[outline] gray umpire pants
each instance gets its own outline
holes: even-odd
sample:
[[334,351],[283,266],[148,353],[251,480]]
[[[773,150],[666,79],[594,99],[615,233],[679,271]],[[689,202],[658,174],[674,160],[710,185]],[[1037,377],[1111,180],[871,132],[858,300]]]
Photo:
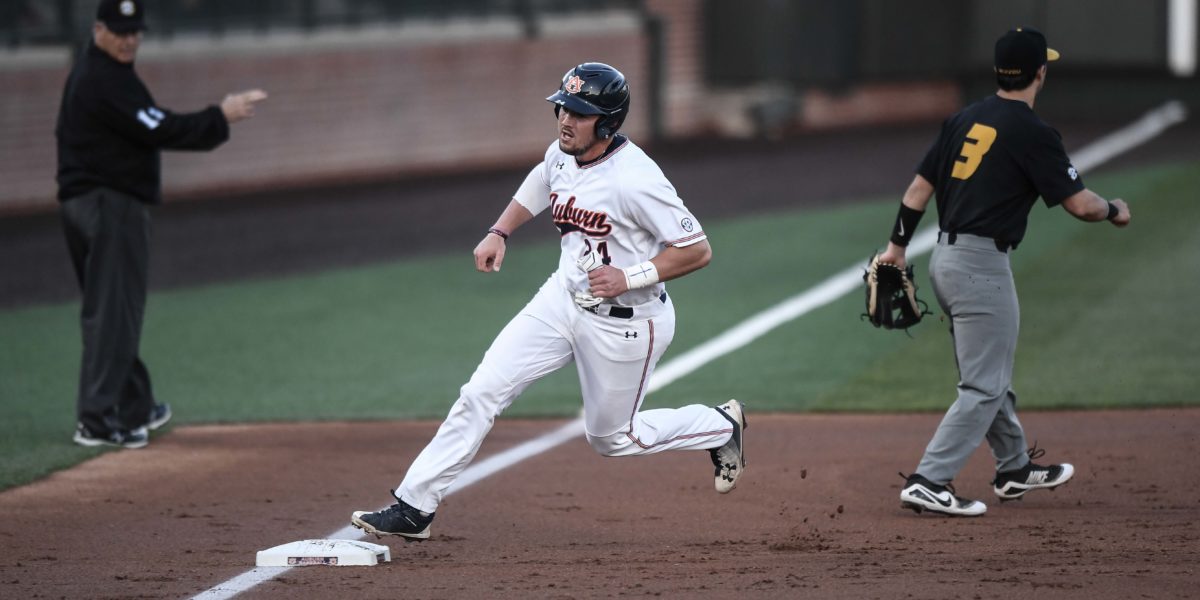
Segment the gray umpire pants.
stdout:
[[951,317],[951,332],[959,374],[957,399],[947,412],[929,443],[917,469],[918,473],[934,483],[943,485],[953,480],[983,439],[988,440],[998,472],[1020,469],[1028,463],[1026,439],[1015,412],[1016,395],[1011,386],[1014,359],[1019,327],[1019,307],[1008,254],[999,250],[991,239],[959,233],[951,245],[947,234],[941,234],[933,250],[929,269],[933,289],[942,310]]
[[127,430],[139,427],[149,420],[154,401],[148,370],[138,356],[146,298],[151,225],[148,207],[133,196],[106,188],[100,188],[62,202],[62,221],[70,255],[82,293],[82,303],[80,316],[83,347],[77,401],[78,421],[99,435],[112,430]]

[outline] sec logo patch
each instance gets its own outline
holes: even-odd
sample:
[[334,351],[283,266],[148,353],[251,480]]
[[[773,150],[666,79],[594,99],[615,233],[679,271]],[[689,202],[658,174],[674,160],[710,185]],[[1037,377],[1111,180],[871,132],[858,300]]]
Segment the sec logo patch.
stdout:
[[680,223],[683,230],[687,232],[691,232],[694,226],[693,221],[689,218],[683,218]]
[[1078,179],[1078,173],[1075,167],[1072,166],[1068,168],[1067,172],[1071,180],[1074,181]]

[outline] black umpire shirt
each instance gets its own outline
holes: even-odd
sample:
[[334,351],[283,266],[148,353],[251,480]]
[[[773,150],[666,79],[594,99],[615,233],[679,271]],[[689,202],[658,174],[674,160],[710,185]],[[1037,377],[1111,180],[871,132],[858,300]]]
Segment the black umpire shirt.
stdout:
[[229,126],[220,108],[214,105],[195,113],[179,114],[157,107],[151,95],[130,64],[116,61],[92,42],[80,55],[66,82],[56,128],[58,156],[58,200],[63,201],[105,186],[129,194],[150,205],[161,202],[160,149],[195,150],[211,150],[229,138]]
[[1050,208],[1085,188],[1083,183],[1064,150],[1059,133],[1041,120],[1025,102],[992,96],[967,107],[944,122],[939,137],[918,167],[917,173],[934,185],[941,232],[978,235],[1013,245],[1022,240],[1026,230],[1028,216],[1039,194]]

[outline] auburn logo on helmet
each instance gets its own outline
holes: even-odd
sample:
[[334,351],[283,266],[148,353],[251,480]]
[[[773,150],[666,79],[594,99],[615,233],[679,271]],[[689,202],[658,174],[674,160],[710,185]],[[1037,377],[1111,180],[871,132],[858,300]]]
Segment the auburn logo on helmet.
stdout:
[[583,86],[583,81],[578,75],[572,75],[566,82],[563,89],[568,93],[574,94],[580,92]]

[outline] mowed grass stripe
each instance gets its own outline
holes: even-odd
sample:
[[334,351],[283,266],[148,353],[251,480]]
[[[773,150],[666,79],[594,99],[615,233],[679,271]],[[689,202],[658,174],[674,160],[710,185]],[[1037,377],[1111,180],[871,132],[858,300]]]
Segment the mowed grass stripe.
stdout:
[[[1057,209],[1034,208],[1027,240],[1012,258],[1023,313],[1014,382],[1022,407],[1175,406],[1200,402],[1193,383],[1200,364],[1200,343],[1190,332],[1200,331],[1200,317],[1185,304],[1200,288],[1195,276],[1200,255],[1200,207],[1193,198],[1200,181],[1200,169],[1188,164],[1089,178],[1089,185],[1111,197],[1124,196],[1132,202],[1135,225],[1120,231],[1107,224],[1084,224]],[[946,322],[941,320],[927,277],[928,256],[916,260],[921,295],[936,313],[912,331],[913,337],[876,330],[856,318],[863,310],[863,298],[856,293],[775,331],[744,350],[708,365],[702,372],[669,388],[672,395],[695,396],[716,390],[753,402],[756,409],[842,411],[865,410],[877,411],[944,410],[954,398],[957,376]],[[877,212],[892,214],[888,201]]]
[[[151,296],[143,344],[160,398],[177,406],[177,423],[334,419],[441,418],[497,332],[526,301],[555,266],[557,245],[517,243],[499,275],[483,276],[473,271],[468,248],[453,256],[393,263],[301,277],[156,293]],[[1088,184],[1109,195],[1126,195],[1134,205],[1136,225],[1124,231],[1076,222],[1060,210],[1035,209],[1029,239],[1013,257],[1025,313],[1016,383],[1024,406],[1169,404],[1196,401],[1184,390],[1188,374],[1196,372],[1195,317],[1182,303],[1196,291],[1196,237],[1197,207],[1189,201],[1200,180],[1194,163],[1089,178]],[[757,410],[941,410],[950,402],[955,377],[944,325],[934,318],[914,329],[914,337],[878,331],[858,319],[863,298],[853,294],[781,328],[653,395],[648,406],[713,403],[732,397],[749,399]],[[679,316],[675,340],[665,360],[843,269],[848,259],[867,256],[879,244],[894,215],[895,197],[819,211],[800,211],[706,224],[716,255],[711,267],[669,285]],[[0,487],[24,482],[97,453],[69,445],[78,361],[77,302],[0,313],[0,419],[11,426],[0,445]],[[531,388],[508,413],[521,416],[568,416],[579,410],[578,383],[570,366]],[[923,257],[917,261],[923,297],[932,302]],[[1065,374],[1089,380],[1074,386]],[[1131,347],[1140,349],[1134,361],[1125,355]]]

